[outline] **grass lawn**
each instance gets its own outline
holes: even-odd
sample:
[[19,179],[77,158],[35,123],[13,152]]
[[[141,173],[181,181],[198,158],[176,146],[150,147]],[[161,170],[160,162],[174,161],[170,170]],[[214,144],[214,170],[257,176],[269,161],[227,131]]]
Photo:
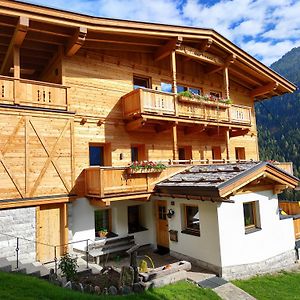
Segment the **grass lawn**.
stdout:
[[259,300],[275,299],[286,300],[291,300],[300,299],[300,273],[296,272],[280,272],[279,274],[273,275],[258,276],[247,280],[237,280],[233,282],[233,283],[253,296]]
[[27,300],[31,299],[46,300],[51,299],[93,300],[99,299],[100,300],[121,300],[168,300],[178,299],[191,300],[197,299],[206,300],[218,300],[220,299],[213,291],[199,288],[192,284],[187,282],[181,282],[161,288],[150,290],[144,293],[140,294],[124,296],[94,296],[61,288],[53,285],[44,280],[20,274],[13,274],[0,272],[0,299],[10,300],[13,299]]

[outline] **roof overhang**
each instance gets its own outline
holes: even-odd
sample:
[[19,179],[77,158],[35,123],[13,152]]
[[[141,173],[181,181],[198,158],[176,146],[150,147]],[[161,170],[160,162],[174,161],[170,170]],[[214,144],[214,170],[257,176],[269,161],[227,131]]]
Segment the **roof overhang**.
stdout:
[[259,186],[262,180],[267,180],[273,184],[271,184],[274,194],[280,193],[283,190],[289,188],[293,189],[297,187],[299,179],[268,162],[261,162],[253,167],[226,181],[216,186],[203,186],[199,187],[191,185],[186,185],[185,187],[179,186],[168,186],[164,185],[156,187],[156,193],[159,195],[167,195],[180,198],[197,197],[201,200],[207,200],[223,202],[229,202],[230,196],[234,195],[240,191],[242,191],[244,187],[254,182],[256,186]]
[[[173,40],[180,38],[188,46],[198,47],[201,51],[206,51],[211,54],[209,51],[219,53],[221,58],[229,63],[232,78],[237,77],[250,85],[249,92],[250,96],[257,100],[260,100],[274,96],[292,92],[296,90],[296,86],[254,58],[212,29],[208,29],[168,25],[103,18],[85,15],[17,1],[0,0],[0,16],[18,19],[21,16],[29,19],[28,33],[25,38],[25,44],[27,39],[33,42],[38,35],[43,36],[45,44],[49,38],[49,48],[59,44],[64,48],[65,55],[70,56],[75,54],[80,48],[88,50],[96,49],[98,45],[114,43],[122,46],[122,42],[128,45],[137,45],[140,52],[149,49],[155,54],[159,48],[164,47]],[[219,71],[220,66],[216,66],[217,68],[210,69],[209,72]]]

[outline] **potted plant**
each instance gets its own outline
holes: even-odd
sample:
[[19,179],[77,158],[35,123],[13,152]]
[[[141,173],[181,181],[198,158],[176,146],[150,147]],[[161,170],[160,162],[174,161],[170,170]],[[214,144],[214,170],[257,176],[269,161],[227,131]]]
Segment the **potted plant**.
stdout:
[[99,232],[98,230],[98,234],[100,238],[105,238],[107,236],[108,232],[109,231],[105,228],[101,228]]

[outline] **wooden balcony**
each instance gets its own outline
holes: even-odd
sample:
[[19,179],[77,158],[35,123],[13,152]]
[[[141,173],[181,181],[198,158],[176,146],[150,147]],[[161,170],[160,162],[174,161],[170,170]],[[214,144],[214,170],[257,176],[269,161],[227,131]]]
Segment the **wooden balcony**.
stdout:
[[92,197],[104,199],[116,199],[117,196],[126,199],[126,195],[131,199],[149,196],[155,187],[155,183],[188,167],[185,165],[177,165],[175,166],[169,166],[161,172],[157,173],[144,173],[128,174],[127,167],[90,167],[85,170],[85,195],[88,197]]
[[24,79],[17,79],[12,77],[0,76],[0,104],[16,104],[24,106],[44,108],[52,109],[67,110],[67,87],[57,84],[36,81]]
[[300,202],[296,201],[290,202],[292,201],[280,201],[279,203],[279,207],[287,214],[291,216],[293,216],[294,231],[295,235],[295,239],[298,240],[300,239]]
[[122,97],[123,105],[123,117],[128,120],[137,119],[142,116],[147,119],[171,121],[176,121],[184,123],[193,123],[227,125],[244,128],[251,126],[251,107],[232,104],[227,104],[218,102],[204,101],[188,99],[181,99],[174,94],[157,91],[149,89],[139,88],[141,89],[136,89]]

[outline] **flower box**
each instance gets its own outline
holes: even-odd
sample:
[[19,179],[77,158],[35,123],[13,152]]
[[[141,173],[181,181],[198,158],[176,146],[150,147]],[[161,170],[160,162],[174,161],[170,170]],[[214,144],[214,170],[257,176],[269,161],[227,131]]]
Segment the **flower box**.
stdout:
[[191,103],[199,105],[211,106],[221,108],[226,108],[230,107],[230,104],[223,103],[217,100],[216,101],[212,101],[203,99],[198,99],[193,97],[193,98],[188,97],[179,95],[178,98],[179,101],[184,102]]
[[157,163],[150,161],[140,161],[142,162],[134,161],[127,169],[127,173],[130,174],[134,174],[153,173],[161,173],[166,167],[165,165],[161,163]]
[[127,173],[130,174],[141,174],[156,173],[160,173],[164,170],[160,169],[137,169],[127,168]]

